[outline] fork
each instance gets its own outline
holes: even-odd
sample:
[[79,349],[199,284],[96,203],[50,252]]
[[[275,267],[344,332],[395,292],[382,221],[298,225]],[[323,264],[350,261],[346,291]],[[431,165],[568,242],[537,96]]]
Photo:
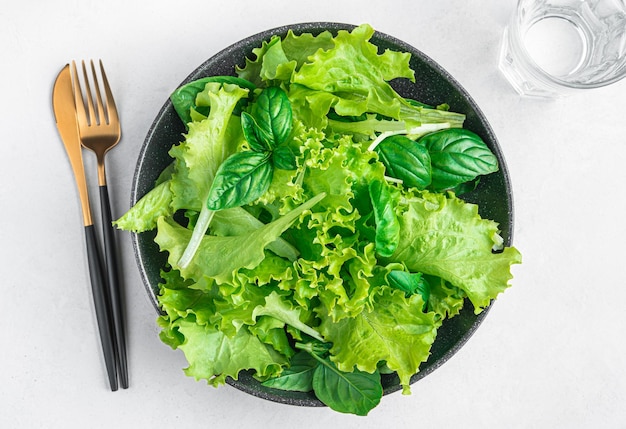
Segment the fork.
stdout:
[[119,142],[121,134],[121,129],[116,105],[101,60],[99,62],[100,73],[105,94],[104,103],[101,93],[96,68],[92,59],[90,64],[93,85],[90,85],[90,80],[85,61],[81,61],[83,78],[85,89],[84,94],[81,88],[75,61],[72,62],[72,72],[74,84],[74,96],[76,107],[77,121],[82,145],[96,154],[100,200],[103,228],[104,250],[111,312],[121,387],[128,388],[128,377],[124,320],[124,315],[121,296],[122,292],[118,274],[116,243],[105,170],[105,154]]

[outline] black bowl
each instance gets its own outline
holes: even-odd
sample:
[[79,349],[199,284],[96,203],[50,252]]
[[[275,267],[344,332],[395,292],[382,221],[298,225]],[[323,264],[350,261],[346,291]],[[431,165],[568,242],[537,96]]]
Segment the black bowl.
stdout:
[[[485,177],[475,190],[462,196],[464,200],[478,204],[480,215],[498,222],[506,245],[511,245],[513,225],[513,212],[511,188],[506,164],[496,138],[485,117],[471,97],[452,76],[434,61],[415,48],[386,34],[376,32],[370,41],[382,50],[387,49],[412,53],[411,68],[415,71],[416,83],[403,79],[393,83],[394,88],[402,95],[432,105],[447,103],[451,110],[466,115],[465,127],[481,136],[500,162],[500,171]],[[140,153],[135,172],[131,197],[132,206],[154,186],[155,181],[163,169],[172,162],[168,152],[172,145],[180,142],[184,127],[168,99],[159,112],[148,133]],[[244,66],[246,57],[251,57],[253,49],[274,35],[285,36],[290,29],[297,34],[308,32],[318,34],[326,30],[335,33],[339,30],[353,30],[354,25],[335,23],[317,22],[291,25],[272,29],[246,38],[221,51],[194,70],[180,85],[210,75],[234,75],[235,65]],[[477,329],[488,313],[489,307],[476,316],[469,301],[459,315],[446,321],[439,329],[428,360],[422,364],[420,371],[411,380],[412,384],[427,375],[443,364],[460,349]],[[147,290],[156,309],[160,312],[157,299],[160,270],[165,264],[166,257],[154,242],[154,231],[133,235],[133,245],[139,269]],[[228,379],[227,383],[247,393],[276,402],[304,406],[324,406],[312,393],[290,392],[264,387],[248,373],[242,371],[238,380]],[[398,377],[384,375],[382,380],[385,395],[400,389]]]

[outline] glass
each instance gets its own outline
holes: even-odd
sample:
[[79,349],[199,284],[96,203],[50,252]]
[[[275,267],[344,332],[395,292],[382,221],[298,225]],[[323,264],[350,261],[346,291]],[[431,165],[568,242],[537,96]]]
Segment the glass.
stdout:
[[566,96],[584,89],[601,87],[615,82],[626,76],[626,0],[519,0],[517,7],[504,33],[499,62],[499,68],[518,93],[525,96],[551,98]]

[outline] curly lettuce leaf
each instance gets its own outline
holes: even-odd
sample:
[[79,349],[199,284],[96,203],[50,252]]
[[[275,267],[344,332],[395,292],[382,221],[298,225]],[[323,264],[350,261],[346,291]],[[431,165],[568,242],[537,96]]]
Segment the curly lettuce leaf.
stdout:
[[466,294],[463,290],[448,283],[444,280],[438,277],[430,276],[423,276],[428,280],[430,287],[430,293],[427,305],[429,310],[437,313],[441,320],[454,317],[460,312],[463,307],[465,302]]
[[208,118],[188,123],[188,131],[183,142],[172,147],[169,152],[175,161],[167,169],[171,174],[167,180],[161,182],[143,197],[120,218],[114,223],[118,228],[135,232],[141,232],[154,229],[160,217],[171,215],[180,209],[200,211],[203,206],[215,174],[219,166],[228,156],[236,151],[242,141],[242,135],[239,117],[233,115],[233,111],[240,100],[248,94],[248,90],[232,84],[208,83],[203,93],[212,102]]
[[246,65],[242,68],[237,68],[238,77],[255,82],[259,86],[266,86],[268,81],[278,80],[289,83],[292,73],[297,69],[313,54],[319,49],[329,49],[333,46],[332,35],[328,30],[316,35],[307,32],[297,36],[293,31],[289,30],[286,36],[282,39],[276,35],[268,41],[262,43],[261,47],[254,48],[252,52],[255,58],[252,60],[246,57]]
[[211,109],[206,119],[189,123],[189,129],[184,141],[170,150],[170,154],[175,160],[175,170],[171,179],[171,187],[174,197],[172,203],[174,210],[183,209],[189,209],[200,211],[204,205],[214,177],[220,165],[232,154],[236,152],[243,139],[239,117],[233,115],[233,111],[238,102],[248,94],[248,90],[235,85],[225,84],[207,84],[206,95],[211,101]]
[[321,304],[318,308],[323,308],[331,319],[337,321],[347,317],[352,317],[361,313],[369,302],[376,261],[374,249],[374,244],[371,243],[361,250],[356,249],[351,241],[342,240],[342,244],[337,240],[337,248],[327,252],[323,260],[327,265],[327,274],[319,289],[318,294]]
[[269,316],[262,316],[257,318],[254,325],[248,326],[248,330],[254,335],[258,337],[262,342],[271,346],[278,352],[288,358],[292,358],[295,353],[291,345],[289,338],[285,329],[285,323],[279,320]]
[[424,302],[420,294],[416,294],[407,298],[403,292],[386,287],[381,287],[372,293],[372,306],[355,316],[335,322],[325,314],[318,314],[322,321],[320,329],[325,338],[334,345],[330,350],[332,360],[341,371],[350,372],[355,367],[362,371],[373,373],[381,362],[385,362],[390,369],[398,373],[404,393],[409,393],[410,377],[418,372],[420,364],[428,359],[431,346],[435,339],[437,327],[434,313],[422,313]]
[[305,323],[301,319],[301,311],[299,308],[292,306],[289,299],[276,292],[272,292],[265,299],[264,305],[257,306],[254,310],[252,315],[254,319],[260,316],[270,316],[284,323],[305,333],[318,340],[323,342],[324,340],[317,331]]
[[138,233],[148,231],[156,228],[158,218],[170,216],[175,212],[171,204],[173,197],[169,180],[159,184],[145,195],[123,215],[113,223],[117,228]]
[[[384,167],[378,163],[371,162],[376,158],[375,153],[368,151],[348,138],[339,138],[331,144],[325,139],[311,135],[303,143],[304,164],[302,168],[302,187],[309,193],[325,192],[327,196],[299,227],[289,229],[289,237],[302,255],[297,264],[297,278],[293,281],[294,299],[302,306],[308,309],[308,302],[317,295],[334,320],[361,312],[370,292],[372,274],[377,262],[374,250],[374,243],[369,241],[370,231],[375,231],[373,217],[371,221],[372,226],[365,225],[366,220],[361,218],[360,211],[372,213],[368,182],[384,180]],[[297,194],[290,194],[292,198],[280,199],[283,210],[288,209],[302,197]],[[366,207],[354,207],[360,201],[367,201]]]
[[219,298],[213,288],[198,289],[193,281],[183,279],[178,270],[171,270],[166,272],[162,272],[163,281],[160,285],[159,302],[161,308],[170,320],[174,320],[178,318],[183,318],[191,315],[195,316],[197,323],[203,324],[212,323],[216,312],[216,307],[215,302]]
[[168,324],[162,323],[164,330],[161,337],[166,337],[173,332],[182,342],[175,347],[183,351],[189,365],[184,371],[186,375],[193,377],[197,380],[206,379],[209,384],[215,387],[225,383],[225,378],[230,377],[236,380],[241,371],[249,369],[254,370],[259,376],[264,377],[272,375],[278,375],[287,361],[285,357],[274,350],[271,346],[264,343],[256,336],[251,334],[247,328],[239,329],[233,337],[229,337],[219,330],[210,325],[197,324],[193,317],[186,317],[177,319]]
[[474,307],[476,313],[480,313],[494,299],[509,286],[509,280],[512,279],[511,265],[521,263],[521,256],[518,250],[512,247],[508,247],[499,252],[493,252],[494,248],[501,246],[502,239],[499,235],[497,222],[480,218],[477,205],[467,203],[452,195],[423,193],[423,198],[415,197],[408,200],[408,208],[400,218],[401,228],[401,237],[396,251],[389,261],[402,262],[411,272],[420,272],[439,277],[464,290]]
[[412,103],[401,96],[389,85],[391,80],[401,78],[415,80],[414,72],[409,65],[410,57],[409,53],[386,50],[379,55],[378,47],[369,41],[374,34],[374,28],[364,23],[350,32],[340,30],[334,40],[334,48],[327,50],[319,50],[292,75],[292,83],[301,86],[291,95],[305,101],[299,104],[308,104],[313,116],[326,116],[332,107],[338,115],[358,117],[365,113],[376,113],[395,120],[403,121],[407,130],[425,123],[446,123],[454,127],[461,127],[465,118],[464,115],[426,107]]
[[170,99],[175,110],[187,128],[188,123],[197,120],[207,117],[198,110],[206,111],[210,110],[210,99],[207,95],[207,84],[211,85],[228,83],[236,85],[251,91],[255,90],[255,85],[246,80],[230,76],[210,76],[195,80],[179,87],[170,95]]
[[366,112],[377,112],[398,119],[400,115],[401,98],[387,82],[392,79],[402,77],[414,80],[414,72],[409,66],[410,54],[386,50],[383,54],[378,55],[378,47],[368,41],[375,33],[370,25],[362,25],[349,32],[341,30],[334,39],[335,45],[333,49],[317,51],[293,76],[292,81],[313,90],[335,95],[333,106],[338,114],[344,116],[358,116]]

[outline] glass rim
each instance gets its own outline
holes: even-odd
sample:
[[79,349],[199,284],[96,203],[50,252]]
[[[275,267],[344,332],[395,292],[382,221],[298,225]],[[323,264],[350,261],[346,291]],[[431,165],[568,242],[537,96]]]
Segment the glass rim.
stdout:
[[[523,11],[523,7],[533,0],[518,0],[515,13],[509,25],[509,33],[510,43],[515,43],[518,50],[523,54],[525,62],[524,67],[526,71],[545,85],[575,90],[580,89],[589,89],[598,88],[610,85],[619,81],[626,77],[626,54],[622,57],[621,66],[619,72],[609,77],[595,81],[585,82],[575,82],[564,80],[549,73],[542,68],[532,57],[522,41],[522,32],[520,26],[520,12]],[[621,7],[626,16],[626,0],[613,0],[616,4],[616,6]],[[538,20],[529,24],[529,27],[535,24]],[[578,0],[581,2],[587,2],[587,0]],[[550,16],[544,16],[543,19]]]

